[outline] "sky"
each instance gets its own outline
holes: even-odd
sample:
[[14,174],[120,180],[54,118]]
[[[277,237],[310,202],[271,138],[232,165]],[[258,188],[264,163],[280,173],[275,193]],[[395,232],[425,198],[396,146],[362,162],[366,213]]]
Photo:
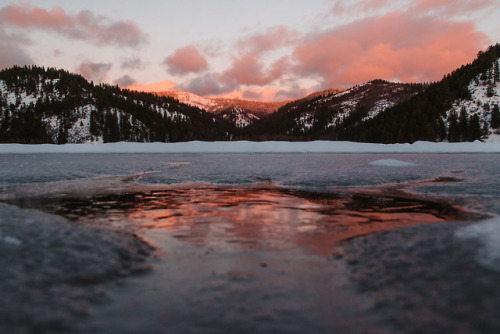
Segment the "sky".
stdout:
[[223,96],[265,101],[279,101],[302,97],[312,92],[332,88],[346,88],[375,79],[403,82],[428,82],[438,80],[456,68],[473,61],[479,51],[500,41],[500,0],[306,0],[144,0],[97,0],[75,1],[64,0],[16,1],[0,0],[0,69],[17,65],[34,65],[59,68],[81,74],[89,80],[118,85],[124,88],[152,91],[181,90],[204,96]]

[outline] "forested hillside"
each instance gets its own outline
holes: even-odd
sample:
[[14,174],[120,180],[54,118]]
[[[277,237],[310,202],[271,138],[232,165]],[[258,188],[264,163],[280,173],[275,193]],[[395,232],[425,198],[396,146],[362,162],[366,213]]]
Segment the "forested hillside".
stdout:
[[342,91],[317,96],[312,99],[303,99],[292,102],[282,107],[276,112],[249,126],[244,133],[248,139],[267,140],[310,140],[321,139],[336,140],[349,138],[353,128],[356,124],[366,122],[387,109],[408,99],[412,96],[424,90],[425,86],[420,84],[405,84],[393,83],[381,80],[376,80]]
[[375,117],[365,122],[356,124],[353,128],[350,136],[344,139],[360,141],[389,143],[400,142],[413,142],[418,140],[433,141],[472,141],[485,138],[498,132],[500,124],[499,104],[500,100],[500,73],[499,68],[500,44],[491,47],[485,52],[479,52],[478,57],[475,61],[458,69],[447,75],[440,81],[432,84],[421,93],[404,102],[396,105]]
[[0,71],[0,141],[5,142],[32,143],[65,143],[133,141],[145,142],[156,141],[167,142],[197,140],[228,140],[233,126],[220,118],[193,107],[183,104],[172,98],[162,97],[151,94],[120,89],[116,86],[96,85],[85,80],[82,76],[51,68],[46,69],[34,66],[28,67],[16,67]]

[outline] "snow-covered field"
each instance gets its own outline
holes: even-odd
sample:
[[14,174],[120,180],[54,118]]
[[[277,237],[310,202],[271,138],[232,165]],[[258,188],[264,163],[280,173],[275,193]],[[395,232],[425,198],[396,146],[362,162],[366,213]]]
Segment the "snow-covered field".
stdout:
[[308,142],[250,142],[246,141],[232,142],[207,142],[191,141],[193,142],[169,143],[147,143],[125,142],[101,144],[74,144],[56,145],[48,144],[34,145],[12,144],[0,144],[0,154],[25,154],[48,153],[500,153],[500,142],[474,142],[450,143],[416,142],[412,144],[382,144],[347,142],[318,141]]

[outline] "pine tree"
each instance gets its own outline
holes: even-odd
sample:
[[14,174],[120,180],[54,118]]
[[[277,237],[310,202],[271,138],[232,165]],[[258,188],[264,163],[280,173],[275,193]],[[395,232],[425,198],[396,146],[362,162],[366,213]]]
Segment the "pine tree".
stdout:
[[450,142],[455,142],[459,141],[460,135],[459,137],[458,119],[455,111],[452,111],[449,116],[448,121],[449,121],[448,140]]
[[480,140],[481,138],[482,133],[481,128],[479,116],[475,113],[470,119],[468,126],[468,132],[467,136],[468,141],[471,141]]
[[68,128],[66,119],[64,117],[60,119],[59,125],[59,129],[58,133],[57,144],[66,144],[68,141]]
[[468,130],[468,118],[466,110],[464,106],[461,110],[458,122],[459,137],[459,141],[463,141],[467,140]]
[[498,105],[499,104],[495,104],[492,110],[491,115],[491,127],[494,129],[496,129],[500,127],[500,109]]
[[89,127],[89,131],[91,135],[97,136],[99,135],[97,121],[97,111],[93,109],[92,109],[90,113]]
[[106,112],[104,129],[103,134],[103,138],[104,142],[118,142],[120,139],[120,132],[117,115],[111,111],[107,111],[109,112]]
[[499,64],[499,60],[497,59],[494,63],[494,82],[496,83],[500,81],[500,73]]

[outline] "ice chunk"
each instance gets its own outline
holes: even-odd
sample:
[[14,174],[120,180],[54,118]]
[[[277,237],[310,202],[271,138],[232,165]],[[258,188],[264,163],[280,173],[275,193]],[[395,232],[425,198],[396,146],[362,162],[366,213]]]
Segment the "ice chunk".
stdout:
[[496,217],[461,229],[456,232],[456,237],[460,239],[476,239],[482,244],[476,256],[476,260],[482,265],[493,270],[500,272],[500,217]]
[[0,240],[3,242],[7,244],[15,246],[19,246],[22,245],[22,241],[20,239],[10,236],[5,236]]
[[382,159],[374,161],[373,161],[369,163],[370,165],[377,166],[396,167],[409,167],[416,166],[416,164],[409,162],[399,160],[395,159]]

